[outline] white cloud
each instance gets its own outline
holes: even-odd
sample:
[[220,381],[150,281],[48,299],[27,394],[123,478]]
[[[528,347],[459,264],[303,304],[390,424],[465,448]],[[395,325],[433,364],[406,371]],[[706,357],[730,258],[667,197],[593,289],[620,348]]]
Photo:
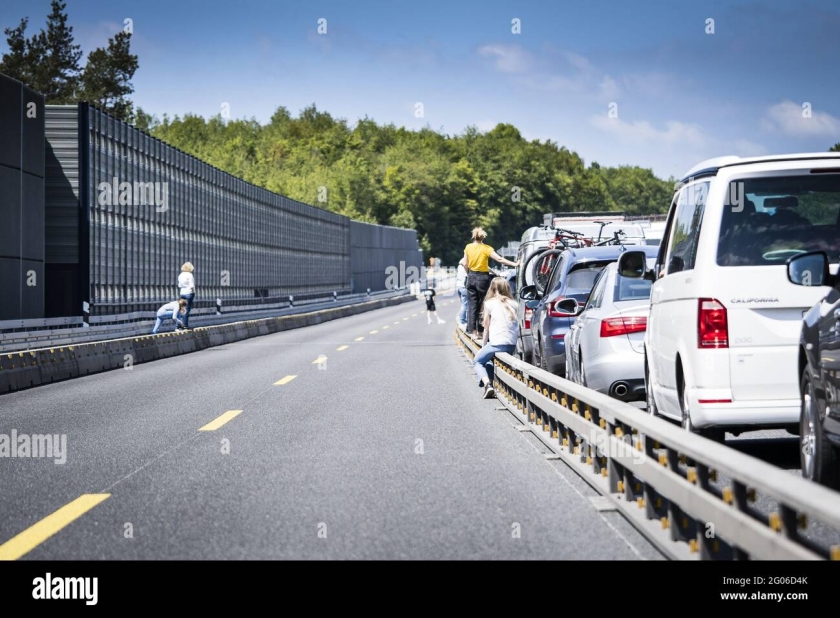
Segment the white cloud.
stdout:
[[790,137],[835,136],[840,133],[840,119],[821,111],[811,108],[809,117],[804,116],[805,111],[804,104],[799,104],[789,100],[785,100],[768,108],[761,122],[761,127],[767,131],[781,133]]
[[489,132],[497,126],[498,122],[489,120],[484,120],[482,121],[478,121],[473,124],[479,131],[484,132]]
[[585,72],[592,70],[592,66],[589,60],[584,56],[571,52],[565,52],[563,55],[568,63],[569,64],[579,70]]
[[605,75],[599,85],[600,94],[606,99],[612,101],[617,99],[620,89],[615,79],[608,75]]
[[660,98],[672,91],[676,89],[676,81],[674,77],[666,74],[655,72],[649,73],[635,73],[624,75],[621,79],[622,83],[629,91],[643,93],[650,98]]
[[744,139],[738,139],[731,143],[731,153],[737,156],[746,157],[761,156],[770,154],[769,150],[764,146]]
[[665,129],[658,129],[647,121],[639,121],[627,122],[619,118],[611,118],[605,115],[591,117],[591,122],[596,128],[614,135],[618,138],[626,141],[668,144],[678,144],[691,148],[704,146],[707,141],[702,130],[698,125],[672,121],[665,122]]
[[521,47],[514,45],[486,45],[480,48],[479,52],[482,56],[494,59],[494,64],[496,69],[502,72],[509,73],[523,73],[529,70],[532,66],[533,60],[530,54]]

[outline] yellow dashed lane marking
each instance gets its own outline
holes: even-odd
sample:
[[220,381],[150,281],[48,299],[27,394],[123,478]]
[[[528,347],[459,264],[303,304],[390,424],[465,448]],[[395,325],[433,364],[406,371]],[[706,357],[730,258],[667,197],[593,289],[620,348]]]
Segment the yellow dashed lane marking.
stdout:
[[378,332],[378,330],[373,330],[368,334],[377,334]]
[[214,431],[224,425],[237,416],[242,413],[242,410],[229,410],[214,420],[199,429],[201,431]]
[[327,360],[328,357],[324,355],[320,355],[319,357],[314,360],[311,364],[318,364],[322,363]]
[[337,347],[337,351],[342,351],[347,349],[350,347],[347,345],[343,345],[338,348]]
[[400,322],[398,321],[393,322],[394,325],[398,325]]
[[404,317],[403,320],[403,321],[407,321],[409,319],[408,317]]
[[54,535],[71,523],[102,502],[109,498],[111,494],[84,494],[46,517],[0,546],[0,560],[17,560]]
[[273,384],[275,385],[283,385],[287,384],[293,380],[298,376],[296,375],[288,375]]
[[354,340],[357,342],[364,340],[364,336],[361,336],[357,338]]
[[384,331],[384,329],[388,329],[389,327],[388,325],[384,325],[382,328]]
[[415,313],[410,317],[415,317],[419,314]]

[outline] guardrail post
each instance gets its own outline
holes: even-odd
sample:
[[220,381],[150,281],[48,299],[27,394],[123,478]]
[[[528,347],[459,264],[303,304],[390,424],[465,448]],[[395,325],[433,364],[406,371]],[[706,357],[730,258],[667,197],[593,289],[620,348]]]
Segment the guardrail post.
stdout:
[[[672,541],[684,541],[689,543],[692,552],[696,552],[699,548],[698,546],[697,533],[698,526],[696,520],[689,516],[677,505],[670,501],[668,501],[667,511],[670,524],[671,537]],[[660,454],[660,462],[664,461],[667,468],[678,475],[680,460],[679,453],[675,450],[670,448],[665,448],[664,460]]]
[[289,295],[289,303],[290,307],[294,307],[294,297],[291,295]]
[[367,288],[367,296],[369,297],[371,295],[371,291],[370,288]]
[[82,305],[83,305],[82,309],[83,313],[83,327],[88,327],[90,326],[89,322],[90,318],[90,305],[87,301],[83,301]]
[[[742,483],[734,482],[732,488],[732,501],[734,506],[741,512],[749,515],[749,489]],[[738,547],[733,547],[733,560],[749,560],[748,554]]]
[[222,302],[220,298],[216,298],[216,315],[221,315],[221,312]]
[[[698,521],[699,534],[700,540],[700,556],[701,560],[729,560],[733,558],[733,548],[729,545],[716,538],[714,532],[713,522],[706,522]],[[714,480],[713,472],[706,465],[696,464],[696,480],[697,484],[703,491],[710,492],[712,491],[711,481]]]
[[337,291],[334,291],[333,294],[333,301],[336,302],[337,300]]

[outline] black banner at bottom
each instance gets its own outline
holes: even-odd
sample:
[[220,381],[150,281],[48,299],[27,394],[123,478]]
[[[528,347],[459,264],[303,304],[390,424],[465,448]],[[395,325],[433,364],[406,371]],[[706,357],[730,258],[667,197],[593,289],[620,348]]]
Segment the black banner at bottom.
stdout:
[[0,590],[9,608],[32,603],[36,606],[118,609],[166,608],[168,602],[188,603],[190,608],[221,609],[229,605],[242,610],[243,603],[274,602],[284,598],[293,604],[297,595],[323,606],[333,601],[346,606],[351,598],[375,608],[379,595],[383,604],[396,593],[407,593],[416,601],[445,600],[463,597],[473,604],[497,604],[509,593],[513,599],[527,591],[531,600],[560,593],[601,611],[635,601],[668,603],[676,599],[692,608],[719,607],[757,608],[773,603],[795,612],[804,603],[820,603],[827,608],[835,597],[839,566],[826,562],[615,562],[438,562],[434,561],[306,562],[209,561],[113,562],[52,562],[26,561],[0,564]]

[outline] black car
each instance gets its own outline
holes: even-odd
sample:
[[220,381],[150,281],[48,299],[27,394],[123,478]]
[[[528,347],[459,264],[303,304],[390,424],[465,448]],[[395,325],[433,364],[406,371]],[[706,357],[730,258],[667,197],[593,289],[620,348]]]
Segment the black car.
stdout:
[[800,457],[803,477],[827,486],[840,488],[840,459],[837,454],[840,447],[840,277],[829,273],[829,257],[823,252],[809,252],[796,255],[788,260],[788,279],[793,283],[805,286],[829,285],[833,287],[826,297],[805,313],[800,341],[801,410],[799,427],[800,439]]

